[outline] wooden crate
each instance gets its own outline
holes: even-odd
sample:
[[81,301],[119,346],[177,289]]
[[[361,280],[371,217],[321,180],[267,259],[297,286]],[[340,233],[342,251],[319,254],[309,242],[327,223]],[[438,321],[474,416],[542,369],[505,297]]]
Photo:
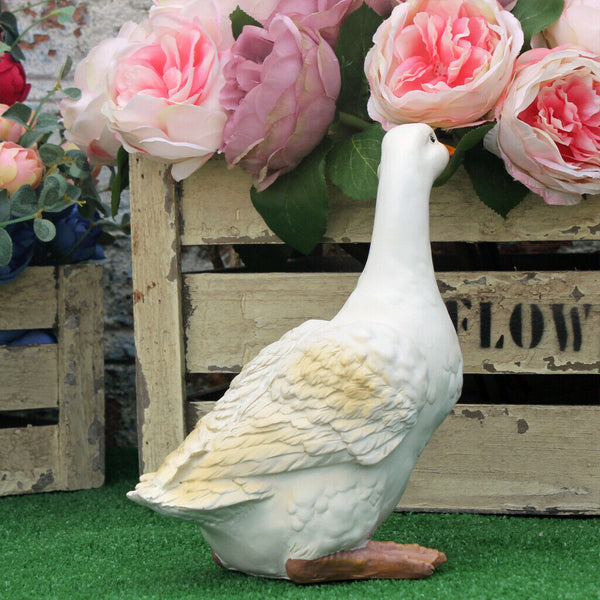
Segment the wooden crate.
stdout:
[[[155,470],[170,451],[174,450],[208,406],[186,403],[185,373],[236,373],[259,349],[307,318],[330,318],[341,306],[357,279],[357,273],[182,273],[180,254],[182,246],[230,244],[279,243],[249,202],[250,177],[239,170],[227,171],[223,162],[215,159],[181,184],[173,185],[166,168],[139,157],[133,160],[131,179],[132,233],[139,442],[141,471]],[[595,385],[590,397],[570,400],[576,404],[556,406],[525,404],[459,404],[440,428],[418,462],[400,509],[562,514],[600,514],[600,390]],[[438,284],[459,332],[467,373],[547,374],[556,378],[558,386],[564,374],[600,374],[600,271],[512,272],[438,272]],[[433,241],[535,241],[600,239],[600,195],[573,207],[549,207],[532,194],[504,220],[478,201],[465,175],[458,173],[450,183],[433,191],[431,203],[431,237]],[[375,202],[356,202],[340,195],[332,199],[329,226],[324,240],[333,243],[369,242]]]
[[[0,330],[27,329],[53,329],[58,341],[54,344],[19,346],[0,346],[0,488],[0,496],[47,491],[83,489],[102,486],[104,478],[103,296],[102,267],[98,265],[68,265],[59,267],[29,267],[11,283],[0,286]],[[8,426],[17,411],[20,417],[33,418],[31,411],[50,409],[51,414],[59,413],[55,423],[46,425]]]

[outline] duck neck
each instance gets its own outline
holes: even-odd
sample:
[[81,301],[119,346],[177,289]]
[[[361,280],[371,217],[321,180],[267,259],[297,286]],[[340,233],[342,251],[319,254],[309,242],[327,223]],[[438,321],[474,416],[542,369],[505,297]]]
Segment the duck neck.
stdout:
[[371,246],[368,259],[361,280],[361,284],[401,286],[412,280],[435,284],[429,234],[429,198],[432,182],[428,176],[405,165],[385,165],[382,160]]

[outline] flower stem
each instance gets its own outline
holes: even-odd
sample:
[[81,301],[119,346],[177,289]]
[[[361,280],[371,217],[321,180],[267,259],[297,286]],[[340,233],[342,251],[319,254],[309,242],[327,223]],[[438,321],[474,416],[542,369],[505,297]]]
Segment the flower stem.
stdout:
[[374,124],[361,118],[345,112],[339,111],[338,116],[341,123],[350,127],[363,131],[367,129]]

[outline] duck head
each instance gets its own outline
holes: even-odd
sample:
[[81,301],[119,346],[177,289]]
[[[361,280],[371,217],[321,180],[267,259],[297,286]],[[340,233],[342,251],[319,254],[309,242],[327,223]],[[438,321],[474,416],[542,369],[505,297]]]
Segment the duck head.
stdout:
[[397,164],[405,161],[418,168],[419,176],[433,182],[442,172],[448,163],[450,154],[448,149],[445,145],[438,141],[434,131],[429,125],[421,123],[410,123],[396,126],[388,131],[383,138],[382,147],[382,159],[379,169],[383,168],[384,162],[390,161]]

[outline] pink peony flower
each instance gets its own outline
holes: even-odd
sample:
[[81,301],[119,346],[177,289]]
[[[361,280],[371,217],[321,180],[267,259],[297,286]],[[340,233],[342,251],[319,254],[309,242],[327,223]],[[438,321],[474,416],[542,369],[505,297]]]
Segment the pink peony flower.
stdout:
[[510,174],[533,191],[539,194],[550,204],[574,204],[580,200],[582,194],[600,194],[600,57],[581,48],[562,46],[553,50],[537,49],[526,52],[518,60],[515,76],[496,112],[498,123],[488,144],[489,149],[497,148]]
[[144,29],[129,21],[121,29],[116,37],[104,40],[90,51],[88,55],[75,68],[74,83],[83,93],[79,100],[65,98],[60,103],[60,109],[66,130],[65,137],[88,155],[91,165],[111,165],[116,163],[116,157],[121,144],[109,127],[107,119],[101,112],[106,98],[106,79],[111,67],[113,56],[133,42],[145,38]]
[[238,164],[254,176],[256,188],[264,190],[281,174],[293,169],[322,139],[333,119],[341,82],[338,62],[331,47],[318,36],[308,30],[298,28],[290,18],[282,15],[272,20],[268,28],[246,27],[232,48],[232,58],[225,68],[226,84],[221,95],[222,104],[231,112],[224,129],[222,150],[229,165]]
[[519,22],[512,14],[502,9],[496,0],[414,0],[395,7],[389,19],[383,22],[374,36],[374,44],[366,56],[365,69],[371,92],[368,107],[369,116],[381,123],[386,130],[397,124],[413,122],[425,122],[434,127],[452,128],[473,125],[486,119],[510,80],[515,60],[523,43],[523,33]]
[[600,55],[600,0],[565,0],[565,5],[562,14],[556,22],[532,39],[532,46],[537,47],[545,47],[553,48],[563,44],[578,45]]
[[330,46],[335,47],[341,26],[344,19],[361,5],[361,0],[279,0],[274,13],[266,22],[267,27],[279,13],[288,16],[299,26],[318,32]]
[[224,82],[222,68],[233,42],[229,17],[223,14],[217,0],[192,0],[176,12],[167,10],[153,14],[147,24],[147,38],[142,42],[130,44],[115,56],[115,61],[108,78],[108,99],[102,109],[117,137],[129,152],[143,152],[151,158],[173,164],[171,172],[176,181],[188,176],[208,160],[220,146],[226,114],[219,100],[219,93]]
[[7,104],[0,104],[0,141],[8,141],[17,143],[26,130],[23,126],[8,119],[1,116],[9,107]]
[[18,190],[22,185],[28,184],[35,188],[40,183],[43,172],[43,165],[36,151],[32,148],[24,148],[15,143],[8,141],[0,142],[0,189],[6,189],[10,195]]

